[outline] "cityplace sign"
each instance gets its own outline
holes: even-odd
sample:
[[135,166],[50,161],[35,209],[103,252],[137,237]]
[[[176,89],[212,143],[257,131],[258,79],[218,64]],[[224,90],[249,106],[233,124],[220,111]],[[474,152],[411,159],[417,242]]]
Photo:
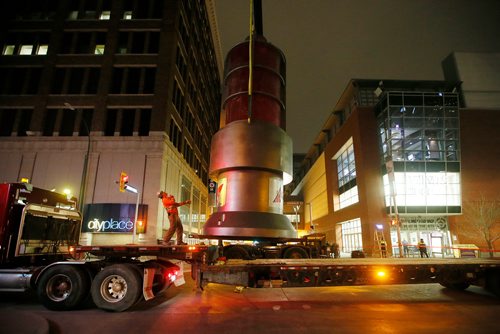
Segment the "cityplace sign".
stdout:
[[86,222],[86,226],[89,231],[94,232],[132,232],[134,227],[133,223],[129,218],[127,221],[121,220],[114,220],[113,218],[109,218],[109,220],[105,220],[101,221],[97,218],[93,218],[95,219]]
[[[100,203],[102,204],[91,204],[85,205],[83,214],[82,233],[133,233],[134,228],[135,210],[135,204],[129,204]],[[138,220],[142,220],[144,223],[147,219],[147,205],[139,205],[138,216]]]

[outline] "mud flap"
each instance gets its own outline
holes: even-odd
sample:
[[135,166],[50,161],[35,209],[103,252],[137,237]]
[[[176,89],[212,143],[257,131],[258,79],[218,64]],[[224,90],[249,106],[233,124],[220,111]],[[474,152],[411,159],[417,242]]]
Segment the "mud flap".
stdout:
[[144,269],[143,290],[143,294],[144,298],[146,301],[154,298],[155,297],[153,291],[152,292],[154,278],[156,273],[156,268],[149,268],[145,267]]
[[182,285],[186,283],[184,277],[184,267],[183,262],[179,262],[175,264],[179,267],[179,268],[177,276],[175,280],[174,281],[174,285],[177,287]]

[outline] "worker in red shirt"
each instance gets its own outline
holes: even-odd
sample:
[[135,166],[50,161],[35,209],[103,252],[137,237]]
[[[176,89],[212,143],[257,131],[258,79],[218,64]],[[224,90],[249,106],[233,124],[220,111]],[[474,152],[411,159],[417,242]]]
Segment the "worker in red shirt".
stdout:
[[190,199],[181,203],[176,202],[173,195],[169,195],[161,190],[158,194],[158,196],[162,201],[163,205],[167,211],[170,224],[170,226],[167,232],[163,238],[163,242],[169,242],[172,237],[174,233],[176,233],[177,241],[177,245],[187,245],[182,241],[183,235],[183,226],[179,216],[177,207],[191,203]]

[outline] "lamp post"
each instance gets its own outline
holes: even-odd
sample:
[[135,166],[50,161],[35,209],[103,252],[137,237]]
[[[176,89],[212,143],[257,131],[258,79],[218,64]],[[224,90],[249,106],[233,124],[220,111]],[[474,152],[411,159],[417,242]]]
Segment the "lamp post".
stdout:
[[[85,128],[87,135],[87,149],[86,153],[84,157],[84,163],[82,172],[82,176],[80,184],[79,200],[78,205],[79,212],[83,212],[83,206],[84,198],[86,191],[86,185],[88,169],[88,164],[91,145],[90,129],[82,113],[81,121]],[[73,111],[77,110],[69,103],[65,101],[64,106],[69,110]]]
[[125,186],[125,190],[129,192],[134,193],[137,195],[135,211],[134,226],[132,238],[132,244],[135,244],[135,238],[137,226],[138,213],[139,201],[140,197],[140,193],[137,188],[134,187],[130,185],[126,184]]

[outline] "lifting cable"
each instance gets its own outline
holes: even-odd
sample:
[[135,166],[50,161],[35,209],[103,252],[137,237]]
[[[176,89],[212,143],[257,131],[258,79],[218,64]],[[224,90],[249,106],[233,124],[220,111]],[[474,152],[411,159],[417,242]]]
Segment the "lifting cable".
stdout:
[[253,84],[252,86],[253,78],[253,37],[255,29],[254,22],[254,15],[253,0],[250,0],[250,8],[249,31],[249,67],[248,90],[248,116],[247,120],[250,124],[252,115],[252,94]]

